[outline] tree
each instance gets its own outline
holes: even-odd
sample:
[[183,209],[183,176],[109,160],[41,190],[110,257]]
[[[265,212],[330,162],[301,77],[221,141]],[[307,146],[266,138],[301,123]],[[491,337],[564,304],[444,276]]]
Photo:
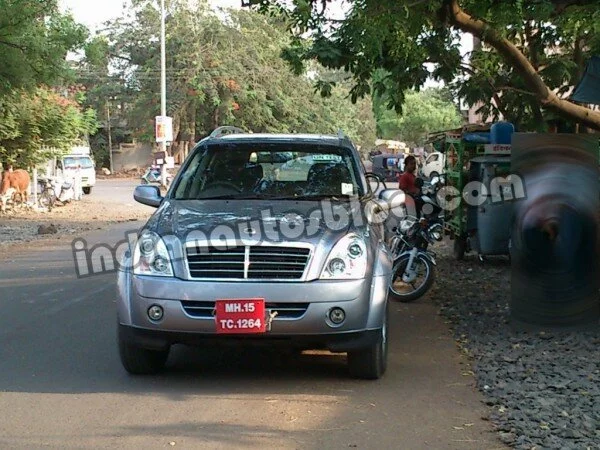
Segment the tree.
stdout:
[[14,165],[18,167],[31,167],[43,162],[53,155],[68,151],[82,136],[95,131],[96,124],[95,113],[91,110],[82,110],[74,97],[74,92],[70,99],[47,88],[37,88],[30,92],[22,90],[0,98],[0,160]]
[[406,95],[402,114],[398,114],[393,110],[387,108],[385,99],[379,96],[375,98],[374,103],[375,114],[377,122],[378,136],[384,139],[393,139],[402,141],[411,146],[423,146],[428,134],[432,132],[457,128],[462,125],[462,118],[456,105],[450,100],[448,90],[432,88],[418,92],[409,90]]
[[[597,0],[385,0],[378,1],[353,0],[351,9],[344,20],[335,21],[328,18],[326,7],[330,0],[295,0],[291,2],[282,0],[253,0],[261,11],[286,17],[295,39],[284,55],[298,73],[302,71],[304,62],[316,60],[328,68],[344,68],[353,74],[355,85],[351,91],[353,100],[372,91],[382,92],[391,88],[390,105],[400,111],[408,89],[422,87],[429,76],[450,84],[460,75],[469,86],[489,84],[491,70],[501,70],[502,85],[498,86],[494,76],[487,92],[472,97],[486,100],[506,98],[496,108],[509,107],[505,103],[514,103],[507,92],[519,93],[527,97],[532,114],[549,109],[564,118],[600,130],[600,113],[569,101],[564,96],[566,89],[574,84],[589,56],[600,51],[600,11]],[[459,51],[459,32],[472,34],[483,42],[490,55],[471,66],[465,66]],[[384,82],[371,84],[373,73],[382,68],[389,74]],[[427,62],[433,66],[432,73],[427,68]],[[327,86],[327,79],[320,85]]]
[[62,14],[59,10],[57,0],[0,0],[0,96],[9,93],[12,89],[25,88],[31,89],[41,84],[50,85],[69,77],[69,67],[66,61],[67,53],[81,47],[87,37],[87,30],[84,26],[77,24],[69,14]]
[[[257,132],[336,132],[340,127],[359,143],[370,145],[375,136],[375,125],[370,99],[365,99],[357,105],[349,105],[345,98],[349,90],[344,86],[337,86],[330,98],[323,98],[305,75],[295,76],[279,55],[290,42],[284,23],[279,18],[267,18],[260,14],[245,10],[230,10],[224,19],[212,13],[204,1],[173,0],[167,3],[167,112],[174,118],[174,153],[186,143],[195,142],[196,138],[204,136],[220,125],[234,125]],[[79,69],[82,79],[89,88],[89,98],[97,108],[104,107],[97,101],[108,96],[99,94],[99,85],[115,82],[116,91],[111,92],[110,99],[121,103],[119,110],[141,141],[152,141],[154,137],[153,121],[158,111],[160,95],[160,64],[158,46],[159,15],[154,1],[134,0],[130,9],[131,18],[116,20],[109,24],[108,40],[97,39],[88,48],[88,57]],[[117,73],[109,74],[107,66],[117,67]],[[313,72],[318,73],[322,68],[316,66]]]

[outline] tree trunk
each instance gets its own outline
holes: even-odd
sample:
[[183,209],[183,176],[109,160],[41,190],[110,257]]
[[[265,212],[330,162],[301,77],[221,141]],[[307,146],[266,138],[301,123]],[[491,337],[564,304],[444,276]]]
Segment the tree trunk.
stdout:
[[472,34],[495,49],[521,76],[527,86],[536,97],[542,106],[553,110],[564,117],[600,131],[600,112],[593,111],[584,107],[562,99],[549,89],[531,63],[515,45],[500,35],[486,23],[471,16],[461,9],[458,0],[445,0],[446,13],[451,24],[461,30]]

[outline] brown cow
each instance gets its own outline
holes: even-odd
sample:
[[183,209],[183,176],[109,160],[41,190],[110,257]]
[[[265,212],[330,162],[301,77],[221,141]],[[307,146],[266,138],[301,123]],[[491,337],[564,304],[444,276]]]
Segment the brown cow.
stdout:
[[30,181],[30,176],[26,170],[18,169],[14,171],[3,171],[2,181],[0,185],[0,201],[2,204],[2,209],[4,209],[6,202],[9,198],[6,198],[10,188],[14,189],[14,196],[19,193],[21,204],[27,203]]

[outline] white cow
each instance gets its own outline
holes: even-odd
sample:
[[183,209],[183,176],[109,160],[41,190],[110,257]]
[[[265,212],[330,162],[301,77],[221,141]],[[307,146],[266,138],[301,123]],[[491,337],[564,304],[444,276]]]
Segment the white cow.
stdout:
[[14,194],[16,193],[16,189],[12,187],[7,189],[7,190],[4,194],[0,195],[0,210],[1,212],[5,212],[7,203],[8,201],[13,199]]

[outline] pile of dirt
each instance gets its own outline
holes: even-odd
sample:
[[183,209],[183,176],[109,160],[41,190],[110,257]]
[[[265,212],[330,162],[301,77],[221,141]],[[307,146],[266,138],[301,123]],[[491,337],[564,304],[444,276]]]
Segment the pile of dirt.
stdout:
[[4,214],[0,214],[0,248],[4,250],[11,246],[40,240],[79,236],[93,230],[104,229],[114,224],[132,221],[147,220],[154,209],[133,202],[129,203],[107,203],[97,200],[93,195],[84,197],[82,201],[72,202],[64,206],[56,207],[50,212],[40,212],[24,208],[17,208]]
[[112,173],[109,175],[105,175],[102,171],[98,171],[96,175],[96,179],[139,179],[146,172],[146,168],[134,168]]

